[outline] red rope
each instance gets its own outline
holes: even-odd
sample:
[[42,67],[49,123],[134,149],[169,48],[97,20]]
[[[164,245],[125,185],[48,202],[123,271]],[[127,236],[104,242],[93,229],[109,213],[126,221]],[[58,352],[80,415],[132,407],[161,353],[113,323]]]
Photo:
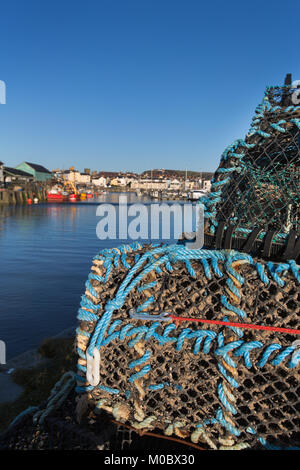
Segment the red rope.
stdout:
[[229,322],[216,320],[198,319],[193,318],[177,317],[170,314],[170,318],[175,321],[191,321],[204,323],[222,325],[227,326],[231,326],[240,328],[244,328],[261,330],[274,331],[289,334],[296,334],[300,335],[300,330],[296,329],[285,328],[268,326],[243,323]]

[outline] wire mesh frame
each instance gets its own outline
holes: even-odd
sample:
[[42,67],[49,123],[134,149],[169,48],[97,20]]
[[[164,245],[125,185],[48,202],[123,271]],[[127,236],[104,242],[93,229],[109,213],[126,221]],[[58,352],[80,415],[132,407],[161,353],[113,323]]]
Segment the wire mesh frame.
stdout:
[[[97,388],[90,393],[91,402],[98,403],[105,399],[104,406],[116,411],[122,409],[125,414],[132,413],[129,423],[133,424],[137,394],[140,386],[147,392],[138,409],[143,409],[146,416],[156,416],[155,426],[162,430],[168,422],[185,421],[185,428],[180,431],[192,432],[198,423],[219,414],[220,398],[217,392],[220,383],[223,379],[223,372],[219,368],[219,362],[215,353],[218,343],[212,346],[209,353],[193,352],[194,345],[185,342],[183,348],[178,350],[173,343],[159,345],[155,339],[140,340],[141,351],[136,351],[131,344],[132,337],[125,334],[130,328],[149,327],[149,322],[130,319],[128,312],[149,299],[150,294],[156,301],[150,305],[149,313],[157,315],[162,311],[171,312],[177,316],[199,317],[201,311],[201,317],[211,320],[223,319],[224,309],[229,318],[235,315],[231,308],[235,304],[249,315],[248,322],[288,328],[297,328],[299,315],[299,289],[292,276],[284,276],[285,285],[280,286],[276,280],[263,285],[255,269],[241,265],[239,271],[245,281],[240,291],[241,296],[239,301],[236,293],[230,293],[228,289],[228,279],[214,275],[208,281],[200,264],[191,261],[195,276],[191,276],[184,264],[178,264],[172,274],[163,268],[161,273],[152,273],[151,278],[144,278],[145,286],[156,281],[156,286],[148,290],[135,290],[129,295],[124,306],[114,314],[114,321],[123,325],[110,332],[116,339],[107,341],[101,352],[101,390]],[[270,361],[263,365],[261,361],[263,354],[261,347],[272,348],[273,342],[277,344],[272,354],[279,348],[288,348],[295,338],[291,335],[244,330],[243,341],[256,349],[251,349],[252,365],[247,364],[236,355],[234,361],[238,361],[238,376],[239,388],[234,392],[238,413],[230,417],[234,433],[238,428],[239,440],[254,448],[259,445],[256,434],[249,434],[248,429],[254,425],[261,439],[278,446],[300,445],[300,437],[297,431],[299,427],[299,372],[279,362],[276,368],[271,362],[276,357],[267,354]],[[92,280],[94,292],[106,304],[126,275],[127,269],[123,265],[116,266],[112,263],[109,277],[105,285]],[[146,351],[151,351],[151,371],[144,382],[136,387],[129,379],[134,371],[129,364],[138,359]],[[226,433],[228,429],[213,420],[206,430],[212,443],[227,438]],[[232,330],[209,326],[209,333],[216,338],[223,335],[226,341],[235,340]],[[176,330],[176,337],[183,335],[186,328],[197,331],[196,322],[180,323]],[[94,326],[87,321],[80,322],[80,330],[93,334]],[[231,306],[220,302],[225,291],[231,298]],[[94,270],[102,277],[106,270],[98,270],[101,265],[95,260]],[[135,255],[127,255],[127,263],[132,266]],[[164,326],[155,331],[160,335],[164,335]],[[132,398],[125,396],[130,391]]]
[[[222,156],[221,161],[212,181],[212,190],[208,197],[201,198],[200,202],[204,204],[206,221],[205,227],[206,243],[210,247],[215,246],[215,234],[219,224],[224,223],[226,227],[233,226],[232,238],[244,240],[255,227],[260,227],[262,232],[256,239],[261,241],[268,230],[274,230],[273,242],[280,245],[286,245],[289,233],[294,231],[298,233],[300,229],[300,135],[299,107],[292,104],[292,97],[296,90],[289,86],[267,88],[264,99],[262,104],[258,106],[249,132],[245,139],[237,141],[226,149]],[[242,249],[243,243],[234,248]],[[221,243],[217,248],[221,248],[225,246]]]
[[0,450],[98,450],[118,452],[128,451],[159,452],[177,452],[182,446],[182,451],[187,446],[191,449],[204,450],[198,446],[181,440],[152,433],[142,432],[111,419],[106,413],[101,416],[91,415],[90,423],[86,418],[84,423],[79,424],[76,420],[75,410],[76,406],[76,395],[73,390],[66,403],[62,403],[59,409],[52,411],[42,424],[34,424],[31,414],[25,415],[7,430],[0,435]]

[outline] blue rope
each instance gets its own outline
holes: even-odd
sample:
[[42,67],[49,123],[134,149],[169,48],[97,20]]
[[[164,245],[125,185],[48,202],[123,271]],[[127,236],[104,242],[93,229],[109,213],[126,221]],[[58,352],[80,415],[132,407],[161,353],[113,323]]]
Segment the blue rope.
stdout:
[[[226,288],[239,299],[242,293],[233,279],[242,286],[245,279],[233,268],[233,263],[237,261],[247,262],[255,269],[261,281],[266,285],[270,282],[268,275],[280,286],[285,285],[281,275],[289,271],[299,283],[300,279],[299,268],[293,260],[280,264],[268,263],[264,265],[255,261],[248,255],[232,251],[189,250],[185,247],[176,245],[156,247],[149,251],[136,257],[134,266],[130,266],[125,257],[128,247],[114,252],[107,250],[107,259],[101,254],[107,272],[104,277],[91,274],[88,281],[103,282],[107,280],[113,264],[121,256],[121,261],[128,271],[115,296],[103,308],[104,312],[100,318],[96,313],[101,307],[95,304],[86,296],[82,297],[78,318],[82,320],[98,323],[92,333],[88,351],[92,351],[95,346],[99,348],[117,340],[122,341],[127,340],[130,348],[142,340],[148,341],[152,338],[160,344],[174,343],[178,352],[182,349],[185,341],[194,340],[193,353],[198,355],[201,347],[204,354],[209,354],[216,339],[219,345],[212,351],[218,359],[217,366],[224,382],[218,384],[217,393],[225,412],[234,415],[238,412],[230,400],[230,393],[226,390],[225,382],[235,390],[239,387],[238,382],[219,361],[221,360],[233,368],[238,367],[230,355],[231,351],[234,357],[240,357],[248,368],[252,367],[251,354],[260,349],[259,357],[256,361],[257,367],[263,367],[268,363],[276,366],[288,359],[288,367],[297,367],[300,360],[300,350],[296,344],[285,348],[276,343],[265,345],[259,341],[242,341],[243,332],[240,328],[228,326],[239,339],[224,344],[224,335],[207,329],[203,330],[184,328],[175,336],[176,326],[173,322],[163,326],[157,315],[148,315],[142,311],[152,304],[155,299],[152,295],[136,309],[137,320],[143,320],[141,327],[130,324],[123,325],[122,320],[116,320],[111,323],[113,312],[123,306],[127,296],[135,288],[140,292],[156,287],[156,282],[141,285],[142,281],[149,273],[168,265],[172,270],[172,264],[183,261],[190,275],[195,277],[195,271],[190,260],[199,261],[203,267],[204,273],[207,279],[212,279],[212,271],[219,277],[224,276],[218,263],[223,265],[227,275]],[[127,379],[132,383],[148,374],[151,370],[150,364],[145,364],[151,358],[151,351],[147,350],[142,357],[130,362],[129,369],[144,366],[136,372]],[[240,318],[247,318],[246,311],[230,303],[225,295],[221,296],[222,311],[236,314]],[[240,435],[240,431],[229,422],[219,408],[215,422],[222,425],[227,431],[236,436]],[[93,386],[79,385],[87,381],[84,376],[77,375],[79,384],[76,389],[78,393],[94,390]],[[171,385],[167,381],[162,383],[147,385],[148,390],[157,391]],[[111,394],[120,394],[119,390],[101,385],[96,387]],[[98,300],[96,288],[87,283],[88,291]],[[86,373],[86,366],[78,365],[78,372]],[[90,334],[78,329],[77,333],[89,337]],[[79,357],[86,358],[85,353],[78,348]],[[128,400],[131,392],[126,390],[125,395]],[[176,388],[180,389],[180,385],[172,384]],[[224,321],[228,321],[228,317],[224,316]],[[217,190],[214,197],[218,197]]]

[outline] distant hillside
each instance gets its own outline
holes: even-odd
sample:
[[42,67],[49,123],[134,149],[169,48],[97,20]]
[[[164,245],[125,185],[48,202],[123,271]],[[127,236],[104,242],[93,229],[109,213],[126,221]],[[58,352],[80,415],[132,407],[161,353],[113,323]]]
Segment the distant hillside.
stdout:
[[141,174],[142,177],[151,177],[151,172],[152,174],[153,179],[160,178],[176,178],[180,180],[185,179],[186,174],[188,179],[189,178],[201,178],[205,180],[211,180],[214,174],[213,172],[203,172],[179,170],[167,169],[155,169],[151,170],[147,170],[142,173]]

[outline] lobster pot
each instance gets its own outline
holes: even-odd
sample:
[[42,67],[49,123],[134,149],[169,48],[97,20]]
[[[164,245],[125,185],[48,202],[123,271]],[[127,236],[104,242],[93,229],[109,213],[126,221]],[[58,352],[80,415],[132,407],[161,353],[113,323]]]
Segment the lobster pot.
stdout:
[[78,355],[77,393],[86,397],[96,416],[107,414],[117,421],[143,431],[153,430],[164,435],[184,439],[209,449],[280,448],[293,448],[300,445],[299,426],[300,397],[299,372],[300,349],[299,324],[299,268],[294,260],[283,263],[266,262],[244,253],[226,250],[190,250],[180,245],[158,246],[133,244],[103,251],[95,256],[78,315],[77,345]]
[[205,241],[207,247],[235,249],[274,260],[297,259],[300,252],[299,242],[295,248],[296,241],[295,237],[300,229],[300,107],[294,104],[297,91],[291,85],[281,87],[268,87],[262,102],[257,108],[249,131],[245,139],[238,139],[226,148],[222,155],[220,164],[212,181],[211,192],[200,201],[205,206]]

